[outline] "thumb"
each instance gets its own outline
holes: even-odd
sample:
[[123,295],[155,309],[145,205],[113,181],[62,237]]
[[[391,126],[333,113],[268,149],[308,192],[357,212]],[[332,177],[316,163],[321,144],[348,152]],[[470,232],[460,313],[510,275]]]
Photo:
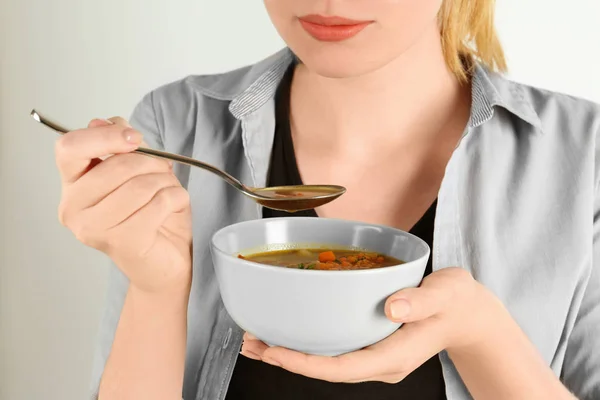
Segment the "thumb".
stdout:
[[109,121],[113,124],[130,128],[132,128],[132,127],[126,119],[116,116],[118,117],[112,117],[107,120]]
[[[131,126],[128,121],[120,117],[112,117],[108,119],[104,119],[96,118],[90,121],[88,125],[88,129],[103,127],[112,125],[116,125],[123,126],[131,128]],[[111,157],[113,155],[105,155],[98,158],[91,160],[90,165],[86,170],[89,170],[97,165],[101,162]],[[141,145],[143,146],[146,144],[142,141]]]
[[112,117],[108,119],[94,119],[88,124],[88,128],[94,128],[111,125],[115,125],[132,128],[128,121],[121,117]]
[[88,128],[95,128],[111,125],[114,123],[112,121],[103,119],[94,119],[90,121],[88,125]]
[[[132,128],[132,127],[127,120],[121,117],[112,117],[108,119],[94,119],[88,124],[88,128],[96,128],[111,125],[117,125]],[[94,164],[96,164],[100,161],[104,160],[110,157],[110,155],[104,156],[99,159],[95,160]],[[148,146],[146,142],[142,140],[140,144],[142,146]]]
[[431,317],[442,312],[451,305],[456,292],[463,283],[461,277],[465,274],[458,272],[454,272],[452,267],[434,273],[424,279],[420,287],[403,289],[390,296],[385,303],[385,312],[388,319],[399,323],[420,321]]
[[[127,120],[121,117],[116,116],[118,117],[112,117],[107,120],[108,121],[113,124],[130,128],[133,128]],[[148,145],[143,139],[140,145],[143,147],[148,147]]]

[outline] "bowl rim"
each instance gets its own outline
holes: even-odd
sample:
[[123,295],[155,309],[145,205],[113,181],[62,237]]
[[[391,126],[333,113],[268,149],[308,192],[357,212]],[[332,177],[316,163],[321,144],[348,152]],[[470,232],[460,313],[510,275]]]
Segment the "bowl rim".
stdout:
[[[385,225],[369,223],[359,221],[336,218],[314,217],[274,217],[272,218],[260,218],[238,222],[221,228],[214,233],[211,237],[211,252],[216,252],[223,256],[230,258],[238,263],[242,263],[259,269],[280,271],[278,273],[298,274],[329,275],[333,274],[340,275],[360,275],[383,274],[392,272],[398,269],[404,269],[430,257],[432,252],[430,246],[422,239],[415,235],[405,231]],[[405,262],[401,264],[380,268],[365,269],[357,270],[303,270],[292,268],[286,268],[259,263],[250,260],[238,258],[235,254],[230,254],[217,246],[215,242],[216,238],[220,235],[224,235],[226,231],[242,225],[246,225],[262,223],[268,223],[276,221],[287,221],[285,220],[299,221],[304,220],[340,222],[350,224],[359,224],[368,227],[374,227],[384,229],[410,238],[414,240],[426,249],[426,253],[422,256],[414,260]]]

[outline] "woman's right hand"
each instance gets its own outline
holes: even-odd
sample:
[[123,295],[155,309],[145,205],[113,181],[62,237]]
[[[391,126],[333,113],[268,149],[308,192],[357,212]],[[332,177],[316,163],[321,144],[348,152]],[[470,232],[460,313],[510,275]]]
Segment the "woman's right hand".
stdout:
[[167,161],[131,152],[143,143],[142,134],[132,129],[122,118],[113,118],[107,121],[94,119],[86,129],[70,132],[57,140],[56,157],[62,180],[62,197],[59,209],[59,221],[74,233],[78,240],[107,254],[129,279],[131,285],[144,292],[153,293],[188,288],[191,281],[192,261],[191,251],[192,241],[190,203],[188,194],[173,173],[171,165]]

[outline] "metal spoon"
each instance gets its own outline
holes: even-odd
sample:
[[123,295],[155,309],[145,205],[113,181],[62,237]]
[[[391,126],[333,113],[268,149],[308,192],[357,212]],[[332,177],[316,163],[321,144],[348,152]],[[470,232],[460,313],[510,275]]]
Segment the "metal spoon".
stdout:
[[[189,157],[143,147],[139,147],[134,152],[165,159],[203,169],[213,173],[244,194],[260,204],[268,208],[283,211],[293,212],[311,209],[324,205],[336,199],[346,192],[345,187],[333,185],[301,185],[259,188],[252,188],[245,185],[231,175],[211,165]],[[33,119],[60,134],[66,134],[68,130],[44,117],[33,109],[30,115]]]

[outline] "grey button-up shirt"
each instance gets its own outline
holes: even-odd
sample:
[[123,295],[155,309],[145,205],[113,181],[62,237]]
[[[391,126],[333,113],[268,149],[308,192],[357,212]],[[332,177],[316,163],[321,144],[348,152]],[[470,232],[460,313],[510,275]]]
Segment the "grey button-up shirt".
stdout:
[[[600,129],[600,107],[590,102],[521,85],[478,67],[473,76],[471,117],[464,136],[451,157],[439,193],[432,254],[434,271],[449,266],[463,266],[503,302],[552,370],[581,399],[600,399],[600,198],[597,194],[600,162],[597,139]],[[257,64],[221,75],[192,76],[157,89],[146,96],[133,112],[132,125],[143,132],[149,145],[200,159],[222,168],[252,186],[265,186],[275,126],[274,95],[279,82],[294,56],[287,48]],[[240,348],[242,333],[226,312],[221,300],[208,246],[211,235],[222,227],[240,221],[261,218],[261,208],[209,173],[176,165],[177,175],[190,192],[193,210],[194,272],[188,315],[188,340],[183,396],[185,400],[223,400]],[[123,275],[113,267],[93,373],[94,398],[108,356],[128,285]],[[446,352],[440,353],[448,400],[463,400],[471,397]]]

